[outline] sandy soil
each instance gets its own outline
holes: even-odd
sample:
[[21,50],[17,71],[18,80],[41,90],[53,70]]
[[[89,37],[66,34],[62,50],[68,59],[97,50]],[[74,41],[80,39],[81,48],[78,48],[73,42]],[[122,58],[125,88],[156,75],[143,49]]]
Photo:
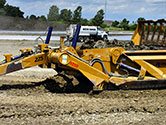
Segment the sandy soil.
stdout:
[[[136,91],[134,90],[104,91],[99,94],[91,95],[84,93],[69,93],[71,94],[63,93],[52,93],[48,90],[46,88],[41,81],[43,81],[48,77],[55,75],[57,73],[51,69],[42,69],[38,67],[34,67],[6,75],[0,77],[0,124],[5,125],[16,125],[21,124],[36,125],[43,124],[41,125],[54,124],[124,124],[134,124],[138,125],[147,124],[151,125],[162,124],[160,125],[166,124],[166,90],[142,90]],[[16,54],[20,48],[25,48],[33,46],[33,41],[0,41],[0,59],[2,59],[2,54],[10,52]]]

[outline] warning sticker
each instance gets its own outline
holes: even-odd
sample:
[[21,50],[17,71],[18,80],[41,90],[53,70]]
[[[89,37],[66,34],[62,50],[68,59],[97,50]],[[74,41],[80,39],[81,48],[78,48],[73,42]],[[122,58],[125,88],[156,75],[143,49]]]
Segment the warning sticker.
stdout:
[[62,62],[63,64],[67,64],[67,61],[68,55],[62,55]]
[[76,68],[78,68],[80,66],[74,62],[71,61],[69,64]]

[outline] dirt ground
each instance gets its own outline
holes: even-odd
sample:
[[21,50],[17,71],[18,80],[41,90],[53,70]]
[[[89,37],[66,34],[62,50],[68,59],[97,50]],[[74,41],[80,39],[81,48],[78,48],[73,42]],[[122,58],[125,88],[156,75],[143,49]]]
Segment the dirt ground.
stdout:
[[[23,124],[28,125],[67,124],[124,124],[134,124],[138,125],[147,124],[151,125],[162,124],[160,125],[166,124],[166,90],[128,90],[108,91],[104,91],[98,94],[91,95],[84,93],[53,93],[46,89],[46,87],[39,81],[43,81],[47,78],[56,74],[55,70],[49,69],[42,69],[38,67],[34,67],[6,75],[0,77],[0,124],[5,125],[14,125]],[[2,59],[2,54],[10,52],[16,54],[20,48],[33,47],[33,41],[6,41],[0,41],[0,59]]]

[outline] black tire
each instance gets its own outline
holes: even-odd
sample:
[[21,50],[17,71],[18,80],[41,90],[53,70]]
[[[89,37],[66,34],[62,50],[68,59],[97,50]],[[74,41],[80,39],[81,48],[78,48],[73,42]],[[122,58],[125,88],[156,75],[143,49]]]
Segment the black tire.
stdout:
[[84,37],[84,41],[88,40],[89,38],[88,37]]
[[78,40],[80,42],[84,42],[84,37],[79,37]]
[[105,41],[108,40],[108,36],[104,35],[106,36],[103,36],[103,40]]

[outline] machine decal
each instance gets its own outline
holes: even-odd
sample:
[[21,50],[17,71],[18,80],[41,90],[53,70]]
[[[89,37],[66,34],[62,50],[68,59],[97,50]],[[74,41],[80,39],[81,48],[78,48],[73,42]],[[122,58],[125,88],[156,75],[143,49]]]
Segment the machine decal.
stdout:
[[67,61],[68,55],[62,55],[62,62],[63,64],[67,64]]
[[35,58],[35,62],[38,62],[43,60],[43,56],[40,56]]
[[69,64],[74,67],[77,68],[79,67],[79,65],[71,61]]

